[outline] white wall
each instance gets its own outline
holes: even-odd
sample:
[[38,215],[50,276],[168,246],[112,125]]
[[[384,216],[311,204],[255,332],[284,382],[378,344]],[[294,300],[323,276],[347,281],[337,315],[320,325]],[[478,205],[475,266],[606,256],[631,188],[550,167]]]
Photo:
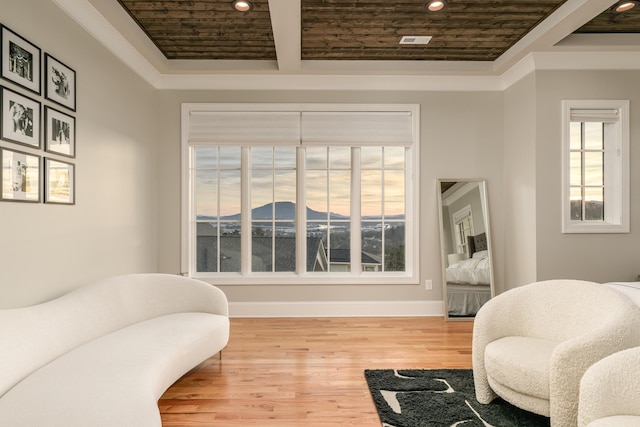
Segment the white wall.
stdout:
[[[256,92],[241,91],[161,91],[159,98],[159,185],[162,190],[159,195],[159,268],[161,272],[178,273],[180,265],[180,104],[184,102],[254,102],[417,103],[421,106],[420,215],[420,285],[377,285],[373,286],[355,285],[315,285],[285,284],[278,286],[221,286],[232,302],[333,301],[441,301],[442,297],[438,216],[436,186],[436,178],[484,178],[488,180],[491,229],[497,238],[495,248],[500,251],[502,212],[501,190],[502,186],[502,150],[503,120],[502,94],[494,92],[387,92],[273,91]],[[424,288],[424,279],[433,279],[433,290],[427,292]],[[496,263],[502,263],[501,257],[496,255]]]
[[517,286],[536,281],[537,260],[536,255],[536,112],[536,82],[535,73],[531,73],[505,91],[504,96],[504,186],[504,279],[496,290],[500,292]]
[[[0,0],[0,22],[75,70],[77,75],[77,104],[76,123],[77,158],[71,161],[76,164],[76,206],[0,202],[0,307],[16,307],[40,302],[52,298],[89,281],[116,274],[157,270],[157,215],[155,90],[109,53],[64,13],[47,0]],[[0,141],[0,145],[44,156],[44,151]],[[2,85],[25,94],[19,87],[7,81],[0,81]],[[41,96],[28,94],[45,105],[52,105]]]
[[[640,158],[637,153],[640,130],[640,121],[635,111],[640,102],[640,88],[637,84],[640,72],[636,71],[538,71],[530,74],[506,90],[504,94],[505,133],[504,152],[504,173],[505,228],[504,285],[507,289],[538,280],[558,278],[574,278],[599,282],[635,280],[640,271],[640,193],[636,190],[640,185]],[[561,228],[561,102],[565,99],[629,99],[631,103],[630,184],[631,234],[562,234]]]
[[[539,280],[554,278],[575,278],[600,282],[634,280],[640,272],[640,180],[640,119],[638,113],[640,98],[640,71],[543,71],[536,74],[536,196],[537,276]],[[631,104],[630,133],[630,166],[631,180],[630,184],[631,232],[624,234],[561,234],[561,103],[562,99],[629,99]]]
[[[487,178],[495,278],[498,291],[545,278],[568,277],[601,281],[634,279],[640,272],[640,192],[640,157],[636,154],[640,123],[634,107],[640,103],[638,71],[610,72],[536,71],[502,92],[314,91],[185,91],[155,90],[101,46],[53,4],[39,0],[0,0],[1,22],[76,70],[78,79],[77,146],[77,206],[67,206],[0,202],[0,307],[20,306],[46,300],[91,280],[115,274],[150,271],[179,273],[180,265],[180,106],[181,102],[277,102],[416,103],[421,105],[420,214],[420,284],[397,286],[301,286],[295,283],[276,286],[222,286],[232,302],[305,301],[438,301],[442,300],[436,178]],[[618,235],[563,235],[560,230],[560,103],[561,99],[631,99],[631,233]],[[43,155],[43,151],[20,147],[1,140],[0,145]],[[423,280],[432,278],[435,289],[426,292]],[[1,82],[14,90],[26,93],[9,82]]]

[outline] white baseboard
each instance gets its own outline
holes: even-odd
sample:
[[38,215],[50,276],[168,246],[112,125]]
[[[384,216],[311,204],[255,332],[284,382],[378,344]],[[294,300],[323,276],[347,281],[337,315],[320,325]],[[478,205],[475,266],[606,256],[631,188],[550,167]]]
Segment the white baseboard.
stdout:
[[332,301],[310,302],[229,302],[230,317],[362,317],[397,317],[444,316],[443,301]]

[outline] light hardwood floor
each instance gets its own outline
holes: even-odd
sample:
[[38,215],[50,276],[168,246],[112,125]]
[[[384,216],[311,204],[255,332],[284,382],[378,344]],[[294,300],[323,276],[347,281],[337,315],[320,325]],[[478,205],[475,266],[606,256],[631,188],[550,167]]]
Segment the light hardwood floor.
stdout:
[[219,361],[217,354],[186,375],[167,390],[159,402],[163,426],[275,426],[282,427],[297,426],[322,427],[349,426],[381,426],[362,372],[367,369],[471,368],[471,348],[472,322],[446,322],[440,317],[402,318],[281,318],[231,319],[231,338]]

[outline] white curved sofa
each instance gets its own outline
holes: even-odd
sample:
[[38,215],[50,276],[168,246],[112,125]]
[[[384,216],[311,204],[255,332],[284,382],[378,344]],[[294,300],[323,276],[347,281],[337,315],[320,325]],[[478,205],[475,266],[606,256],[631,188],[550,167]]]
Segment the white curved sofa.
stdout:
[[597,362],[587,370],[581,380],[578,415],[578,427],[635,427],[640,426],[640,346],[618,352]]
[[153,274],[140,274],[113,277],[82,287],[51,301],[30,307],[0,310],[0,425],[25,427],[99,427],[128,427],[161,426],[157,401],[165,390],[184,374],[225,347],[229,337],[228,302],[221,290],[203,282],[175,275]]
[[640,308],[630,298],[611,288],[597,283],[575,280],[548,280],[519,287],[505,292],[487,302],[479,311],[475,319],[473,334],[472,359],[476,398],[480,403],[487,404],[498,396],[518,407],[550,418],[552,427],[568,427],[577,425],[579,385],[583,374],[592,364],[615,352],[640,345],[640,329],[633,325],[640,325]]

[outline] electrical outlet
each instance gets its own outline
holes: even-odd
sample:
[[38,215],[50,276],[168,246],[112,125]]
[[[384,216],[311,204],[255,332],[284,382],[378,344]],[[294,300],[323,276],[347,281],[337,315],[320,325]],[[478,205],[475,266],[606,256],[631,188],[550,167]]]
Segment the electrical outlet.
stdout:
[[426,280],[425,281],[425,290],[432,290],[433,287],[432,280],[428,279]]

